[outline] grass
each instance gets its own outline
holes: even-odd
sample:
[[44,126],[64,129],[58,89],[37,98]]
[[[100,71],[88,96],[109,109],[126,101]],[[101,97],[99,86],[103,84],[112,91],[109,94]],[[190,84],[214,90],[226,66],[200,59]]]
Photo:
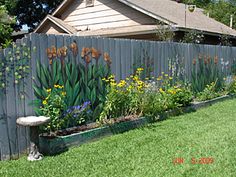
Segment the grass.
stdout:
[[[193,113],[171,118],[165,121],[156,123],[143,128],[106,138],[99,141],[83,145],[80,147],[70,149],[69,151],[57,156],[51,157],[46,157],[43,161],[35,162],[30,162],[26,161],[26,156],[16,161],[0,162],[0,176],[19,177],[29,177],[33,176],[37,177],[54,177],[58,176],[73,177],[86,177],[90,176],[99,177],[105,177],[107,176],[114,177],[118,176],[123,177],[155,177],[159,176],[176,177],[182,176],[191,177],[205,176],[209,177],[236,176],[236,106],[236,100],[229,100],[198,111]],[[199,159],[204,157],[212,157],[215,161],[211,164],[191,164],[191,158]],[[184,158],[184,163],[174,165],[173,160],[178,157]]]

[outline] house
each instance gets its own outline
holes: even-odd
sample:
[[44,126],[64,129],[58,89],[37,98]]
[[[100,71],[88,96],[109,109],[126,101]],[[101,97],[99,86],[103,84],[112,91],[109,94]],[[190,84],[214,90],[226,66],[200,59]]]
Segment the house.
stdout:
[[186,7],[186,5],[172,0],[64,0],[60,6],[56,9],[52,15],[48,15],[35,30],[36,33],[59,34],[66,34],[84,36],[96,36],[113,37],[139,39],[157,40],[156,32],[158,28],[157,23],[161,22],[168,26],[175,32],[175,41],[181,40],[185,33],[193,29],[202,32],[205,37],[204,43],[215,44],[219,44],[219,37],[223,34],[229,35],[232,42],[236,45],[236,31],[229,27],[211,18],[204,14],[202,9],[196,8],[194,12],[190,12]]

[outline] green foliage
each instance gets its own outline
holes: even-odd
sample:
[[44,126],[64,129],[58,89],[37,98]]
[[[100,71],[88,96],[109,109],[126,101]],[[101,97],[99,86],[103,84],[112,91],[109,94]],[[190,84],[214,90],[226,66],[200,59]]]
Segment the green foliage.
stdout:
[[233,81],[229,84],[227,88],[226,88],[229,94],[236,94],[236,79],[234,75]]
[[63,121],[63,125],[62,129],[65,128],[77,126],[82,124],[86,122],[87,119],[88,121],[91,112],[90,111],[90,102],[85,102],[83,105],[75,106],[70,107],[63,115],[64,116],[60,119]]
[[65,93],[62,86],[56,85],[55,86],[53,89],[49,89],[45,91],[48,93],[42,102],[42,106],[40,108],[40,112],[45,116],[50,117],[50,121],[45,128],[46,131],[54,131],[58,130],[62,128],[64,124],[64,120],[60,118],[62,117],[61,116],[66,107],[64,100],[65,94]]
[[26,46],[26,44],[20,45],[22,46],[16,46],[13,42],[12,49],[7,51],[6,56],[5,58],[0,60],[0,90],[3,91],[10,84],[9,79],[9,78],[13,78],[14,83],[10,83],[18,87],[18,92],[23,92],[20,86],[26,83],[24,79],[27,78],[30,72],[30,68],[31,52],[30,48]]
[[[191,0],[190,4],[191,3],[192,4],[198,5],[196,6],[203,8],[205,11],[205,13],[209,13],[210,17],[228,26],[229,26],[230,22],[230,15],[235,15],[236,7],[236,1],[234,0],[217,0],[219,1],[213,0]],[[236,29],[236,19],[234,16],[233,21],[233,28]],[[190,0],[184,0],[184,4],[185,3],[189,4],[189,1]],[[231,43],[222,44],[222,40],[223,41],[221,38],[221,44],[224,45],[230,44]]]
[[[55,51],[57,51],[55,47],[47,50],[50,65],[46,66],[40,62],[37,62],[36,77],[34,86],[34,90],[36,97],[40,100],[44,99],[46,93],[45,92],[46,89],[51,89],[58,84],[63,86],[66,93],[64,101],[67,109],[71,107],[83,104],[84,102],[91,101],[91,108],[93,112],[93,116],[90,116],[91,120],[86,119],[86,122],[91,121],[95,121],[99,116],[105,101],[106,91],[106,84],[101,79],[110,76],[110,65],[111,61],[107,53],[104,59],[108,64],[99,64],[97,61],[99,60],[100,56],[99,52],[95,49],[84,48],[83,50],[87,50],[86,55],[82,56],[82,58],[85,62],[85,66],[83,63],[74,61],[75,57],[71,58],[67,57],[67,47],[63,47],[58,50],[57,55]],[[96,64],[92,63],[90,57],[96,59]],[[77,55],[79,53],[74,50],[73,54]],[[36,113],[39,106],[40,105],[36,105]],[[58,55],[59,51],[62,53]]]
[[171,94],[171,98],[172,102],[176,103],[177,105],[182,107],[187,106],[193,101],[193,95],[191,90],[189,86],[187,85],[178,85],[180,86],[175,86],[168,90],[169,94]]
[[144,114],[142,115],[156,117],[157,115],[168,110],[175,109],[182,106],[188,106],[193,99],[193,95],[190,89],[187,85],[178,84],[173,86],[173,79],[166,74],[163,73],[160,77],[157,78],[158,82],[151,81],[151,83],[146,83],[141,81],[140,77],[142,73],[143,69],[141,68],[137,68],[136,75],[126,78],[126,81],[122,80],[118,83],[116,83],[113,76],[112,76],[105,80],[110,83],[108,93],[103,111],[100,116],[101,120],[111,118],[115,118],[120,116],[137,115]]
[[156,117],[161,113],[168,107],[167,105],[167,101],[166,99],[164,103],[164,99],[163,95],[158,92],[145,92],[141,98],[143,98],[142,99],[141,103],[140,108],[143,112],[144,116],[152,117]]
[[236,75],[236,58],[234,58],[231,65],[231,71],[232,75]]
[[196,30],[191,30],[188,32],[186,32],[184,36],[182,41],[180,42],[187,43],[194,43],[199,44],[203,42],[204,38],[204,36],[202,32],[200,30],[200,32]]
[[2,47],[4,48],[8,46],[10,44],[11,40],[11,35],[13,31],[12,25],[15,23],[15,20],[8,15],[8,11],[6,10],[5,6],[0,6],[0,42]]
[[232,41],[230,40],[230,36],[226,34],[222,34],[219,39],[220,39],[220,45],[225,46],[232,46]]
[[174,31],[170,25],[166,24],[163,22],[159,22],[157,25],[156,36],[159,41],[173,41],[175,36],[175,32]]
[[104,79],[105,81],[109,83],[108,88],[108,93],[106,97],[106,100],[104,105],[103,110],[100,116],[100,121],[106,120],[106,119],[119,117],[121,116],[136,115],[140,113],[140,109],[139,108],[141,95],[145,86],[144,82],[140,80],[140,76],[143,70],[142,68],[138,68],[135,75],[132,75],[125,80],[121,80],[118,84],[115,80],[114,76],[110,76],[108,79]]
[[[150,92],[145,96],[142,97],[147,105],[145,107],[154,111],[155,107],[160,106],[158,107],[160,108],[153,112],[155,113],[159,113],[157,111],[160,113],[165,111],[175,109],[179,107],[186,106],[188,106],[193,99],[193,96],[191,91],[189,88],[189,87],[181,85],[177,85],[175,86],[163,87],[159,88],[158,92]],[[147,101],[144,100],[148,99],[149,100],[150,104],[150,109]],[[147,114],[151,114],[150,110]],[[150,96],[152,97],[150,98],[148,98],[148,95]],[[143,113],[146,114],[144,109]],[[155,95],[154,96],[154,98],[153,97],[151,94]],[[153,98],[153,101],[150,100],[152,100]],[[154,104],[153,102],[154,100]]]
[[[230,22],[230,15],[234,15],[236,10],[236,6],[229,2],[221,0],[218,0],[220,1],[214,3],[210,3],[209,5],[205,7],[205,11],[209,13],[212,18],[216,19],[216,20],[221,22],[226,25],[229,26]],[[236,18],[234,18],[233,23],[233,27],[235,30],[236,26]]]
[[212,2],[214,1],[212,0],[183,0],[183,3],[190,4],[198,5],[196,6],[199,7],[203,8],[208,5]]
[[197,100],[202,101],[204,101],[212,99],[223,95],[224,92],[220,91],[222,92],[217,91],[216,89],[217,79],[216,81],[211,83],[212,84],[206,85],[206,86],[203,91],[198,93],[197,96]]
[[33,31],[38,24],[44,19],[46,15],[51,14],[60,4],[63,0],[19,0],[12,0],[8,7],[11,14],[16,16],[17,18],[17,26],[15,26],[19,29],[21,29],[22,25],[26,25],[28,26],[30,31]]
[[213,82],[217,81],[216,86],[216,91],[217,91],[224,87],[224,74],[220,69],[218,65],[218,59],[216,56],[214,59],[209,56],[204,56],[204,58],[201,56],[199,56],[197,60],[195,58],[193,61],[193,68],[191,76],[192,77],[191,81],[193,92],[196,93],[203,91],[207,85],[211,84]]

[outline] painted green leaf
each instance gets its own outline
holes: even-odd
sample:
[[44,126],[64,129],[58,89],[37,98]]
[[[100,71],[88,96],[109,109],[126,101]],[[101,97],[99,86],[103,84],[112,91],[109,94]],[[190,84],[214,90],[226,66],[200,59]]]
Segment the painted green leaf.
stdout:
[[90,100],[92,104],[94,104],[96,100],[96,89],[94,87],[92,91],[91,90]]

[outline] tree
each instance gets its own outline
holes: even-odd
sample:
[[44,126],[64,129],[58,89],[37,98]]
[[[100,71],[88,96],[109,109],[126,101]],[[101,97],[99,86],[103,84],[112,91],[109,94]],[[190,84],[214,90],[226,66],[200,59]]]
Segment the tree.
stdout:
[[175,34],[174,30],[171,26],[166,24],[163,22],[159,22],[157,25],[156,35],[157,39],[157,40],[162,41],[174,41]]
[[197,6],[198,7],[204,8],[205,7],[211,3],[215,1],[213,0],[183,0],[183,3],[188,4],[193,4]]
[[[234,1],[229,2],[221,0],[217,1],[219,2],[209,4],[205,9],[206,12],[209,12],[210,16],[211,17],[222,23],[223,23],[228,26],[229,26],[230,22],[230,17],[231,15],[235,15],[236,11],[236,6],[232,5],[231,3],[235,4],[232,2]],[[233,28],[236,29],[236,18],[234,18],[233,23]]]
[[5,47],[10,43],[11,39],[11,35],[13,31],[12,25],[15,23],[15,20],[11,17],[8,15],[8,11],[7,11],[5,6],[0,6],[0,40],[1,46]]
[[21,29],[22,25],[26,25],[28,26],[30,31],[33,31],[38,24],[44,19],[46,15],[52,13],[55,9],[62,1],[62,0],[18,0],[14,6],[12,2],[11,7],[12,5],[11,13],[17,17],[17,27]]

